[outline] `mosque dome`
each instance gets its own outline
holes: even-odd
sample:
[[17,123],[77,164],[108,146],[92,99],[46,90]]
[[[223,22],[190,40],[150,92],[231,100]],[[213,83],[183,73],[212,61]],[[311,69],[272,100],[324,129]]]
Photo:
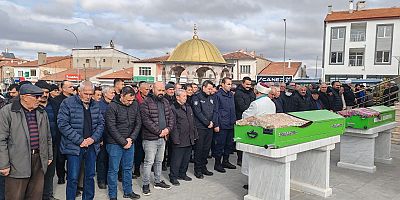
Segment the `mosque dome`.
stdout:
[[195,32],[194,38],[179,44],[174,50],[170,56],[167,61],[171,62],[188,63],[206,63],[227,64],[217,47],[211,43],[205,40],[199,39]]

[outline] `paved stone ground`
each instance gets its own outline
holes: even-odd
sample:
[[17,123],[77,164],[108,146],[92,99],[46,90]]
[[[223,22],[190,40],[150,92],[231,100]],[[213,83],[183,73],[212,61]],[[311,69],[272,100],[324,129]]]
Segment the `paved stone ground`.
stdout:
[[[331,161],[331,178],[330,182],[333,189],[333,195],[325,199],[332,200],[400,200],[400,145],[393,145],[392,150],[393,164],[389,165],[376,163],[377,172],[372,174],[339,168],[335,166],[339,159],[339,155],[337,149],[332,152]],[[188,175],[192,177],[194,181],[188,182],[181,181],[181,186],[174,186],[168,191],[158,190],[151,188],[152,195],[146,197],[141,194],[141,179],[137,179],[133,181],[134,185],[133,188],[135,192],[140,194],[143,199],[184,200],[206,200],[215,199],[238,200],[243,198],[247,191],[242,188],[246,181],[246,177],[240,173],[240,169],[234,170],[230,170],[225,174],[221,174],[216,172],[214,176],[206,177],[201,180],[195,178],[193,174],[193,164],[190,164]],[[325,198],[291,190],[291,200],[322,200]],[[61,199],[65,199],[65,185],[57,185],[55,182],[55,196]],[[102,200],[108,199],[107,194],[107,190],[99,190],[96,185],[95,199]],[[118,199],[122,199],[122,187],[119,183],[118,192]],[[168,172],[163,172],[163,178],[168,183]],[[213,162],[210,159],[209,169],[212,169]]]

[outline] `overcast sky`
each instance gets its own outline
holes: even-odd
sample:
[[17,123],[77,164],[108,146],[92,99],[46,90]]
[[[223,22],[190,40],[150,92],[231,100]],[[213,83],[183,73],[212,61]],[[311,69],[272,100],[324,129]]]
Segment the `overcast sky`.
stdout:
[[[302,61],[309,66],[314,66],[316,58],[319,55],[319,67],[321,63],[323,36],[323,22],[327,12],[327,6],[333,4],[333,10],[343,10],[348,8],[348,0],[201,0],[79,0],[22,0],[4,1],[0,0],[0,48],[3,52],[6,47],[17,56],[29,59],[36,59],[38,51],[44,51],[50,55],[66,55],[71,53],[71,48],[77,47],[86,48],[96,45],[107,46],[112,38],[117,48],[139,58],[156,57],[172,51],[178,43],[190,39],[193,34],[193,24],[197,24],[199,37],[213,43],[224,53],[242,49],[253,50],[274,61],[283,61],[284,24],[282,18],[287,18],[287,58],[297,61]],[[367,0],[368,8],[400,6],[399,0]],[[68,28],[77,35],[80,44],[76,44],[74,36],[63,29]]]

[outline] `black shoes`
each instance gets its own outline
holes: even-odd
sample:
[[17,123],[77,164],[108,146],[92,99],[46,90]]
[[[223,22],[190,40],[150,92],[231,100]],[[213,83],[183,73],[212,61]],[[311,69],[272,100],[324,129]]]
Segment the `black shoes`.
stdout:
[[124,198],[136,199],[140,199],[140,195],[136,194],[133,192],[129,194],[124,194],[123,197]]
[[57,184],[65,184],[65,179],[61,178],[60,180],[59,178]]
[[223,160],[222,165],[223,168],[232,169],[236,169],[236,166],[232,164],[228,161],[224,161]]
[[205,178],[204,177],[202,172],[195,172],[194,174],[196,178],[201,179]]
[[205,168],[202,172],[202,174],[207,176],[211,176],[214,174],[206,169]]
[[192,181],[192,178],[186,175],[182,177],[178,177],[178,180],[191,181]]
[[171,187],[171,186],[167,184],[163,181],[159,182],[161,183],[155,183],[154,188],[157,189],[169,190]]
[[99,182],[98,185],[99,189],[106,189],[107,187],[105,183],[101,182]]
[[216,172],[224,173],[226,172],[224,168],[221,164],[221,157],[217,156],[215,158],[214,170],[218,171]]
[[145,196],[147,196],[151,195],[150,189],[149,185],[143,185],[143,189],[142,187],[143,191],[143,195]]
[[136,167],[133,174],[132,173],[132,178],[135,179],[139,178],[141,176],[140,169],[136,169]]
[[176,179],[170,179],[171,184],[175,186],[179,186],[180,184],[178,180]]

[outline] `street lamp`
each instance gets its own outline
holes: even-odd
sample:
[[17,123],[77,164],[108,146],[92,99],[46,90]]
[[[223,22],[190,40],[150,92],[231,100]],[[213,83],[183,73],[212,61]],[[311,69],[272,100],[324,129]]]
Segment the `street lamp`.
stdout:
[[[71,33],[75,37],[76,43],[74,44],[74,48],[77,48],[79,45],[79,41],[75,33],[72,31],[66,28],[64,30]],[[78,78],[79,80],[77,81],[80,81],[80,77],[79,68],[78,63],[79,65],[79,51],[78,49],[77,62],[77,66]],[[86,72],[85,73],[85,81],[86,79]],[[72,58],[73,60],[73,55]],[[86,70],[86,68],[84,69]]]
[[283,68],[283,83],[287,82],[285,80],[285,75],[286,59],[286,19],[283,19],[284,23],[284,50],[283,55],[284,59]]

